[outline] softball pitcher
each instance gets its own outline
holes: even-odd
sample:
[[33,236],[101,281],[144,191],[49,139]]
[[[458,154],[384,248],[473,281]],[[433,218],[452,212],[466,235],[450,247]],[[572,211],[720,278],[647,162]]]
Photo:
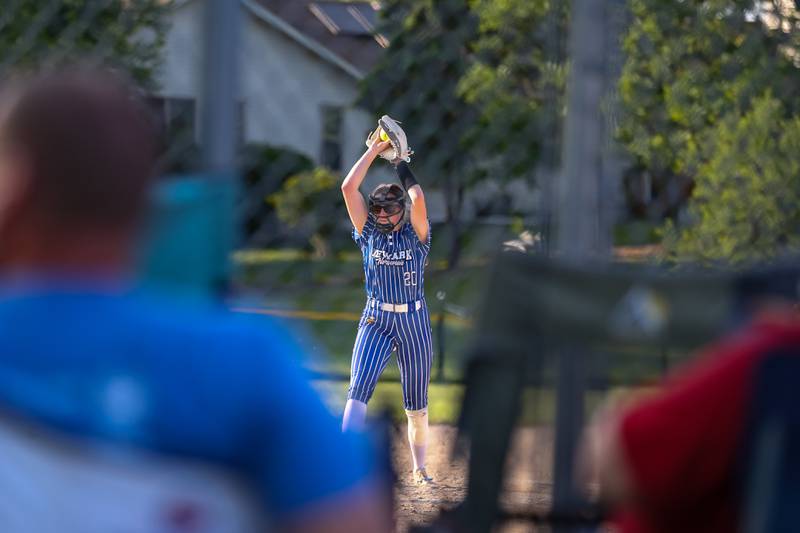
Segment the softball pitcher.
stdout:
[[[375,389],[378,379],[388,362],[392,352],[396,351],[401,381],[404,406],[408,421],[408,438],[413,460],[413,477],[416,483],[425,484],[432,482],[425,469],[425,456],[428,434],[428,389],[432,358],[432,348],[430,319],[424,296],[423,273],[430,246],[430,229],[423,192],[408,165],[411,153],[408,149],[405,134],[398,124],[386,115],[379,120],[379,126],[367,141],[368,149],[351,169],[341,186],[349,216],[354,227],[353,237],[362,252],[367,302],[359,324],[352,356],[350,384],[343,419],[343,430],[364,428],[367,404]],[[372,191],[366,203],[359,188],[371,164],[379,155],[393,164],[402,188],[396,184],[381,184]]]

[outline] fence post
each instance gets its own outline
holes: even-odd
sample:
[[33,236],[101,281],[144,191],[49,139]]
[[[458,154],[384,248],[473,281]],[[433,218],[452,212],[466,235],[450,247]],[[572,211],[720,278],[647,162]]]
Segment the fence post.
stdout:
[[[563,171],[558,184],[556,224],[556,245],[558,254],[572,261],[608,258],[611,243],[609,218],[603,212],[603,155],[604,123],[601,104],[606,86],[604,53],[607,34],[607,14],[604,0],[572,0],[569,48],[572,67],[567,89],[567,108],[562,157]],[[569,346],[558,352],[558,364],[554,470],[553,507],[555,512],[566,511],[581,502],[582,498],[574,483],[574,459],[585,415],[584,410],[586,383],[586,352],[575,346]]]
[[240,31],[240,2],[236,0],[205,0],[205,24],[203,84],[200,124],[202,132],[203,170],[214,174],[232,176],[235,169],[237,134],[237,104],[239,73],[238,39]]
[[445,344],[445,317],[446,307],[445,303],[446,293],[443,291],[438,291],[435,296],[440,303],[440,311],[439,318],[437,322],[437,341],[439,349],[437,364],[436,381],[440,383],[444,381]]
[[205,185],[215,198],[212,217],[217,223],[216,234],[209,244],[212,261],[220,265],[218,278],[212,281],[212,290],[222,297],[227,293],[230,283],[232,265],[229,258],[240,237],[240,228],[235,206],[238,195],[239,181],[236,176],[237,136],[238,119],[240,4],[240,0],[205,0],[205,27],[203,77],[200,124],[201,129],[202,169],[205,174]]

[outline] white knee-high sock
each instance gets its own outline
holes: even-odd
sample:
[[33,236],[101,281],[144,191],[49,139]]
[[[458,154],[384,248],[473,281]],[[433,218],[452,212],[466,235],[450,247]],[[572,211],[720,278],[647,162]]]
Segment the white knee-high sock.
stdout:
[[366,418],[367,404],[358,400],[350,399],[346,402],[343,416],[342,425],[342,432],[353,431],[363,431],[366,424]]
[[413,411],[406,410],[406,414],[408,419],[408,438],[412,456],[414,470],[425,467],[425,459],[428,436],[428,417],[427,408]]

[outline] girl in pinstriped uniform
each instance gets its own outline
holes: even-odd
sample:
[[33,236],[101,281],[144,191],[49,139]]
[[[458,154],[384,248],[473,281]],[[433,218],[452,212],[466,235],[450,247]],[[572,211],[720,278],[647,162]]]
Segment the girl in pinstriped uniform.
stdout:
[[[353,236],[362,251],[367,302],[359,324],[352,357],[350,385],[343,420],[343,430],[362,429],[365,421],[367,404],[375,389],[378,379],[388,362],[392,352],[396,351],[400,373],[404,406],[408,420],[408,435],[414,467],[413,476],[417,483],[424,484],[432,482],[425,469],[425,455],[428,433],[428,389],[432,358],[432,347],[430,319],[424,296],[423,273],[430,247],[430,229],[423,192],[407,164],[410,154],[405,145],[405,135],[395,121],[386,116],[379,121],[380,127],[370,138],[367,150],[350,171],[341,186],[349,215],[354,227]],[[368,169],[378,155],[390,159],[403,187],[393,184],[381,184],[373,191],[366,202],[359,189]],[[380,129],[384,130],[394,143],[381,141]],[[406,192],[410,203],[406,205]]]

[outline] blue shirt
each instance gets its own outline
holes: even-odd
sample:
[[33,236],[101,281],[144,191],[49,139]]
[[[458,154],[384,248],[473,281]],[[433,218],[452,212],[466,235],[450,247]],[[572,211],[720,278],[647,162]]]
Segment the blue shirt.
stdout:
[[370,212],[360,235],[354,228],[352,236],[361,249],[365,279],[366,296],[386,303],[402,304],[424,299],[424,270],[430,248],[430,227],[426,243],[421,242],[411,224],[406,221],[398,231],[385,234],[376,229],[375,218]]
[[26,288],[0,287],[0,405],[3,411],[66,433],[182,457],[201,459],[240,474],[261,498],[261,502],[275,519],[359,484],[373,474],[367,446],[358,436],[341,434],[338,420],[329,413],[307,382],[297,363],[300,348],[277,322],[240,316],[220,310],[188,308],[137,290],[118,295],[86,285],[67,283],[30,286]]

